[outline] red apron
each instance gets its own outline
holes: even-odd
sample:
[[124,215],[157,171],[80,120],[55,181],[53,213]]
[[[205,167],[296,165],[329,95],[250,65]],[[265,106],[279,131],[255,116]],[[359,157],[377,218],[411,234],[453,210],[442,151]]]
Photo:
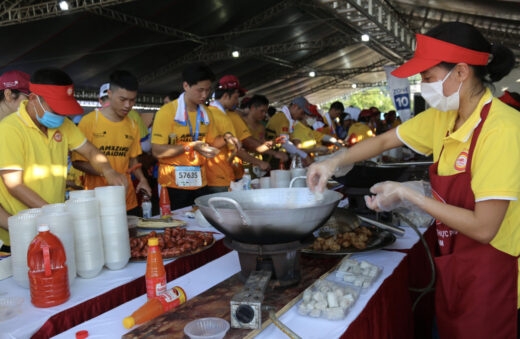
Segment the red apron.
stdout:
[[[517,337],[517,288],[518,266],[517,258],[496,249],[489,244],[484,245],[464,235],[437,221],[436,227],[441,255],[435,259],[437,275],[435,300],[437,323],[441,339],[478,338],[509,339]],[[474,149],[491,105],[490,101],[481,110],[481,121],[474,131],[468,155],[465,171],[454,175],[438,176],[438,162],[434,163],[429,170],[433,196],[441,202],[467,209],[475,210],[475,197],[471,187],[471,166]]]

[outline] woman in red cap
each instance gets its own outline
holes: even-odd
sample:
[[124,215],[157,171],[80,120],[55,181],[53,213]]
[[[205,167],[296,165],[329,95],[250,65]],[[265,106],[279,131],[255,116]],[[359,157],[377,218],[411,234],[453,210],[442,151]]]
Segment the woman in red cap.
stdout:
[[436,293],[435,299],[438,330],[441,338],[517,338],[518,282],[518,257],[520,253],[520,174],[520,114],[494,97],[486,85],[499,80],[509,73],[515,62],[514,54],[503,46],[491,44],[471,25],[460,23],[445,23],[434,28],[424,35],[417,34],[417,47],[413,58],[393,72],[394,76],[405,77],[420,73],[422,78],[421,91],[430,108],[397,128],[363,142],[329,160],[311,166],[308,173],[308,187],[322,191],[328,178],[345,166],[377,155],[389,149],[405,145],[422,154],[432,154],[435,162],[429,170],[433,199],[406,185],[394,182],[379,183],[370,189],[375,196],[366,198],[368,207],[378,210],[389,210],[399,207],[416,207],[435,217],[440,254],[435,260],[437,270]]
[[28,98],[29,92],[29,83],[30,77],[27,73],[15,70],[4,72],[0,77],[0,121],[8,115],[17,111],[20,103]]

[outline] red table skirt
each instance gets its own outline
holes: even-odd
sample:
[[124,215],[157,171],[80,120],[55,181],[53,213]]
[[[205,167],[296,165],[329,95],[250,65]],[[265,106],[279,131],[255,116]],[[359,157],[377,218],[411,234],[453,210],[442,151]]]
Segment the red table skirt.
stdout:
[[[143,276],[75,306],[54,315],[46,321],[43,325],[31,338],[47,338],[56,335],[97,316],[146,293],[146,285],[143,270]],[[228,248],[223,245],[223,241],[219,240],[208,250],[189,256],[181,258],[165,265],[168,282],[173,280],[185,274],[230,252]]]
[[396,339],[405,339],[414,337],[413,328],[412,304],[410,294],[407,288],[408,284],[408,264],[405,258],[396,268],[392,275],[389,276],[370,300],[364,309],[360,314],[351,324],[341,338],[371,339],[375,338]]

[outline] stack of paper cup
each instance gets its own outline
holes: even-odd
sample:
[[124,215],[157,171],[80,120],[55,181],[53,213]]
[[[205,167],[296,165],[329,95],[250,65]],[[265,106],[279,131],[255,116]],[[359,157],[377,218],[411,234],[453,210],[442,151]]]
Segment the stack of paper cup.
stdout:
[[[74,229],[70,213],[66,211],[58,211],[58,208],[45,211],[42,207],[42,213],[37,218],[37,225],[48,225],[51,233],[59,238],[65,250],[66,258],[66,263],[68,271],[69,287],[74,282],[76,275],[76,262],[75,257],[74,234]],[[62,207],[66,207],[64,203]]]
[[[51,204],[45,205],[41,208],[42,212],[42,214],[58,212],[61,213],[66,212],[66,207],[64,203],[57,203],[55,204]],[[52,234],[52,229],[51,232]]]
[[270,184],[270,177],[261,177],[260,180],[260,188],[262,189],[266,189],[271,187]]
[[291,180],[291,172],[288,170],[272,170],[270,173],[270,187],[273,188],[288,188]]
[[94,198],[95,196],[94,190],[78,190],[74,191],[69,191],[69,200],[71,200],[83,198]]
[[32,209],[30,210],[26,210],[15,215],[8,218],[8,223],[10,234],[10,239],[11,257],[13,277],[14,281],[19,285],[25,288],[29,288],[27,254],[28,248],[37,233],[36,219],[40,212],[40,209]]
[[67,209],[71,215],[74,228],[74,238],[75,248],[76,268],[78,275],[84,278],[92,278],[98,275],[101,271],[105,262],[104,256],[103,241],[98,201],[96,197],[79,198],[75,196],[66,203]]
[[128,225],[126,211],[126,198],[125,191],[123,186],[104,186],[95,188],[95,195],[99,202],[103,239],[105,258],[105,264],[109,269],[114,270],[122,269],[127,264],[130,257],[130,249]]

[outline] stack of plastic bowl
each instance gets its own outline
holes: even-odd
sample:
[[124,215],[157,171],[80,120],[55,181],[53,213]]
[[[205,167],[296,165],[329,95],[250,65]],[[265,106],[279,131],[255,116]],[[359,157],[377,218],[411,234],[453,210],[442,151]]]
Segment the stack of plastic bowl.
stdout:
[[105,263],[102,233],[98,201],[95,197],[72,196],[66,203],[67,209],[71,215],[74,228],[74,233],[76,268],[78,275],[84,278],[92,278],[98,275],[101,271]]
[[[41,208],[42,214],[47,214],[55,212],[66,212],[66,207],[64,203],[54,203],[56,204],[51,204],[45,205]],[[52,230],[51,228],[51,232],[52,234]]]
[[65,204],[52,204],[50,208],[45,209],[45,205],[42,209],[42,213],[37,218],[37,225],[48,225],[51,233],[58,237],[64,247],[66,256],[66,263],[68,271],[68,275],[69,287],[74,282],[76,275],[76,262],[75,255],[74,232],[71,214],[65,209]]
[[99,202],[105,257],[105,264],[109,269],[114,270],[122,269],[128,262],[130,258],[130,249],[128,225],[126,211],[126,198],[124,186],[105,186],[95,188],[95,195]]
[[37,218],[41,211],[40,209],[28,209],[20,212],[16,215],[8,218],[8,224],[10,232],[11,260],[12,266],[13,278],[17,284],[25,288],[29,288],[27,256],[28,249],[31,242],[37,234]]
[[75,191],[69,191],[69,200],[72,200],[84,198],[93,198],[95,197],[95,193],[94,190],[77,190]]

